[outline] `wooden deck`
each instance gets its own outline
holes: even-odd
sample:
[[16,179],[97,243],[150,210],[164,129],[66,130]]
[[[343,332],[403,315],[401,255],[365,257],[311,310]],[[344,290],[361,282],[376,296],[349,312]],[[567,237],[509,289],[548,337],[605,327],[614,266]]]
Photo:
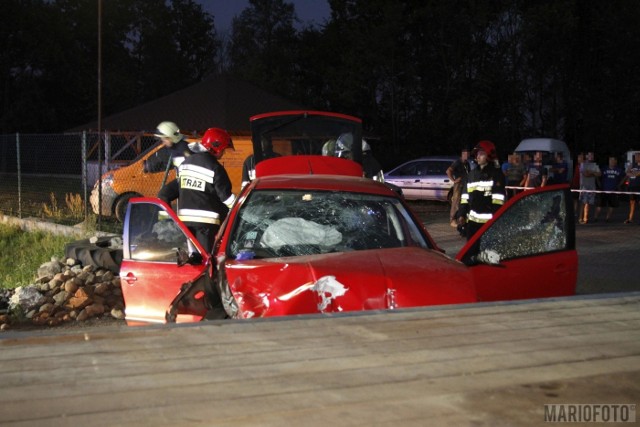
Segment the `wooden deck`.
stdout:
[[45,334],[10,333],[0,335],[0,382],[2,390],[0,425],[93,426],[165,425],[180,426],[319,426],[526,425],[542,425],[545,403],[640,403],[640,293],[514,303],[434,308],[316,318],[311,317],[119,329],[96,329],[85,332],[58,331]]

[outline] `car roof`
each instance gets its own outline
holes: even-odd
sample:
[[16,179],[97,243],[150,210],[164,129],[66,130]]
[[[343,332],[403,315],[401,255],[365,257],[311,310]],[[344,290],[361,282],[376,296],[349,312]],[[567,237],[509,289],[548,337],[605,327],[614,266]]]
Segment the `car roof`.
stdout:
[[429,160],[434,161],[443,161],[452,162],[460,158],[459,156],[425,156],[421,157],[409,160],[403,163],[404,164],[417,161]]
[[568,153],[569,151],[567,146],[565,142],[563,141],[551,138],[529,138],[521,141],[515,150],[516,152],[537,151],[559,152]]
[[397,197],[397,194],[384,184],[368,178],[356,177],[341,175],[330,175],[326,174],[320,175],[284,174],[273,175],[257,178],[251,183],[254,190],[300,190],[337,191],[372,194]]

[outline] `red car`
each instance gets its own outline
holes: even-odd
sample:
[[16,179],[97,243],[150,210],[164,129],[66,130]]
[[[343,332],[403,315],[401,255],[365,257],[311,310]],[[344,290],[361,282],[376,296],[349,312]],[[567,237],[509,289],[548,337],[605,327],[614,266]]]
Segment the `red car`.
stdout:
[[[382,183],[363,178],[361,166],[353,160],[317,155],[330,135],[323,133],[316,142],[304,140],[306,125],[296,129],[294,144],[286,144],[282,135],[273,135],[273,147],[281,156],[258,162],[255,178],[243,191],[221,227],[212,254],[207,254],[169,206],[156,199],[142,198],[132,200],[128,208],[124,228],[124,255],[120,273],[128,324],[198,321],[209,318],[244,318],[369,310],[387,310],[422,306],[572,295],[576,292],[577,260],[571,193],[568,186],[554,186],[526,191],[509,200],[492,221],[485,225],[453,260],[437,246],[401,196]],[[288,124],[300,125],[305,119],[299,111],[259,116],[258,137],[271,133],[283,133]],[[303,112],[319,124],[325,117],[340,124],[342,135],[346,125],[360,124],[352,118],[329,113]],[[292,149],[295,144],[303,151],[295,154]]]

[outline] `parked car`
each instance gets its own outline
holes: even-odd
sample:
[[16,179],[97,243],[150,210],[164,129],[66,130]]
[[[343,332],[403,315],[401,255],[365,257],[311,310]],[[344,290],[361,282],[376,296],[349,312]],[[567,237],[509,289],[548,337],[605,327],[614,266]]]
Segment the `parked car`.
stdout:
[[405,198],[409,200],[424,200],[449,201],[451,197],[451,190],[453,183],[449,178],[446,173],[447,168],[458,158],[454,156],[432,156],[428,157],[423,157],[406,162],[384,174],[385,181],[400,187]]
[[[382,183],[362,177],[362,167],[354,160],[301,153],[264,160],[256,164],[256,178],[244,188],[219,230],[212,253],[207,253],[167,204],[155,198],[133,198],[128,207],[123,230],[123,259],[120,271],[127,324],[199,321],[214,318],[247,318],[371,310],[389,310],[420,306],[574,295],[577,276],[573,206],[568,186],[550,186],[521,193],[507,202],[492,221],[488,223],[452,258],[444,254],[401,196]],[[359,123],[347,116],[315,114],[290,116],[263,115],[255,119],[254,149],[257,153],[263,133],[277,132],[280,146],[288,146],[285,129],[295,123],[292,135],[296,145],[309,148],[319,144],[304,143],[304,136],[326,137],[328,127],[333,125],[359,133]],[[303,120],[311,119],[303,134]]]

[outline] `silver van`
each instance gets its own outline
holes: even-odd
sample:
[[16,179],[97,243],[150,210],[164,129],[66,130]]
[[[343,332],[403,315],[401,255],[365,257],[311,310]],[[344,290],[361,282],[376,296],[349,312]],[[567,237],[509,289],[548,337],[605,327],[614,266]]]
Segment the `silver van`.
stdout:
[[[550,169],[555,161],[555,154],[559,152],[563,154],[564,160],[568,163],[567,178],[568,182],[571,182],[573,171],[573,159],[566,143],[560,140],[551,138],[529,138],[521,141],[514,151],[521,155],[526,153],[531,155],[531,159],[535,153],[539,151],[543,153],[543,163],[547,169]],[[549,175],[551,178],[552,174]]]

